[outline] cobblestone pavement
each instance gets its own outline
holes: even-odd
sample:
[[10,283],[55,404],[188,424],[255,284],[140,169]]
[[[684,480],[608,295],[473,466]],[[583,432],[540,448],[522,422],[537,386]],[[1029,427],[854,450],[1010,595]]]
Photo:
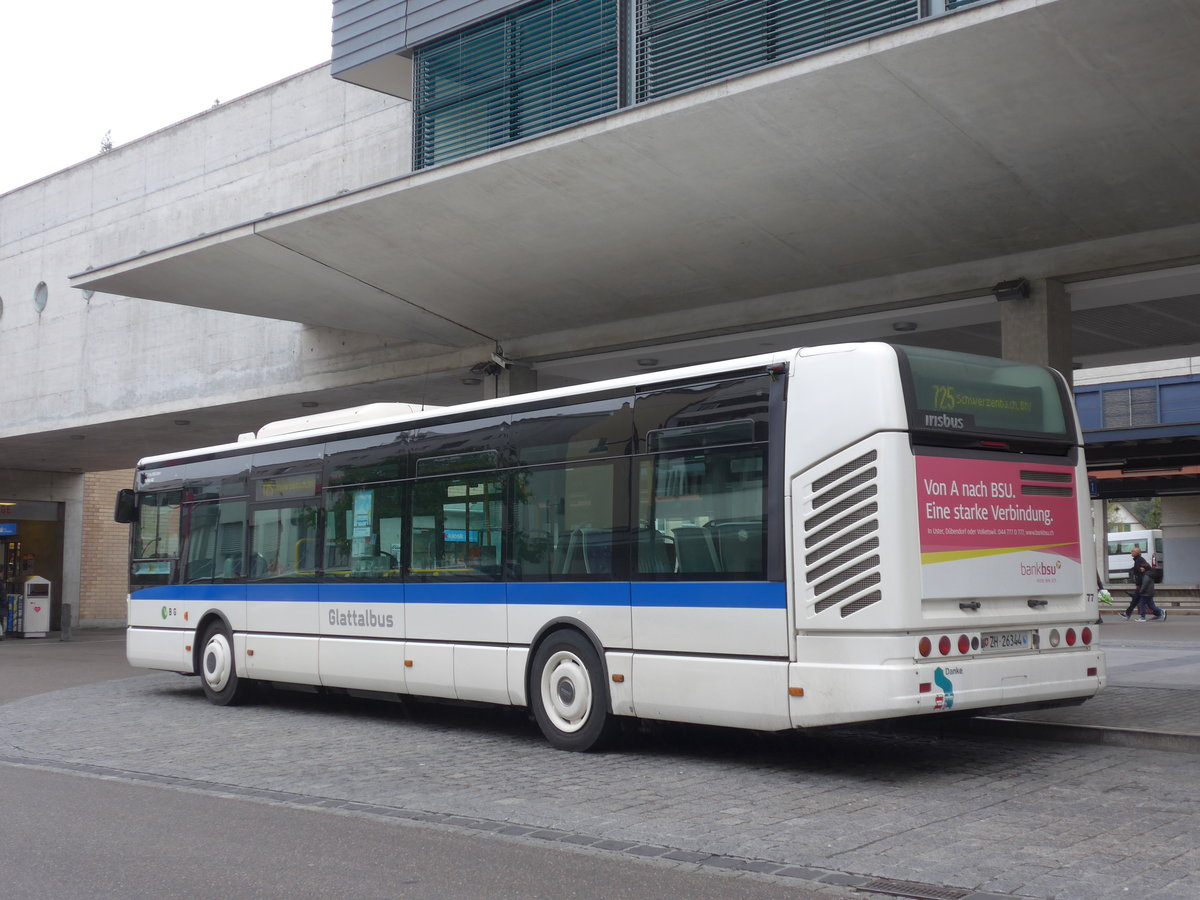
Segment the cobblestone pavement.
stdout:
[[[636,736],[618,753],[573,754],[552,750],[519,712],[423,705],[416,708],[279,693],[253,706],[221,709],[207,704],[195,679],[153,674],[31,696],[0,706],[0,760],[300,805],[332,807],[344,813],[385,816],[622,852],[868,888],[880,879],[907,882],[948,890],[923,896],[1193,900],[1200,895],[1200,755],[937,730],[866,727],[770,736],[714,729],[661,726]],[[1113,688],[1103,701],[1140,709],[1153,688]]]

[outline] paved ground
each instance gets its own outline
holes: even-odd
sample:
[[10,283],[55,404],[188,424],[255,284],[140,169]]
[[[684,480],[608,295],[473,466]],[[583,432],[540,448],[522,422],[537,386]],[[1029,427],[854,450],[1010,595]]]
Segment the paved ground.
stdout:
[[[248,708],[221,709],[207,705],[195,680],[159,673],[20,696],[0,706],[0,773],[28,766],[374,817],[657,858],[674,864],[730,868],[795,883],[892,888],[903,896],[1079,898],[1083,900],[1123,897],[1193,900],[1200,895],[1200,752],[1200,621],[1198,616],[1145,624],[1107,623],[1101,627],[1114,684],[1097,699],[1067,711],[1028,713],[983,723],[984,734],[937,728],[866,727],[769,736],[704,728],[660,727],[635,737],[621,752],[583,756],[553,751],[521,714],[423,705],[414,712],[396,706],[283,694]],[[119,635],[98,634],[78,643],[6,642],[0,645],[0,699],[11,663],[40,659],[56,664],[77,651],[120,659]]]
[[74,631],[71,642],[62,642],[56,633],[46,639],[24,639],[11,636],[0,642],[0,704],[26,696],[114,679],[144,675],[146,671],[131,668],[124,658],[124,631],[120,629],[87,629]]
[[1136,623],[1119,620],[1115,616],[1106,616],[1101,631],[1101,644],[1106,651],[1109,688],[1082,706],[1015,715],[1008,719],[1039,726],[1040,736],[1103,743],[1140,749],[1166,749],[1200,753],[1200,615],[1169,616],[1165,622]]

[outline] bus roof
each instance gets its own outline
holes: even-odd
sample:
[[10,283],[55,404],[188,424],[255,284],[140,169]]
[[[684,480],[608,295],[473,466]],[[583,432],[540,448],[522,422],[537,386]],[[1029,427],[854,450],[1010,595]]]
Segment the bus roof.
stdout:
[[[139,460],[138,468],[160,465],[208,455],[251,451],[258,448],[269,448],[299,440],[307,441],[393,425],[410,425],[429,420],[438,420],[450,415],[481,413],[549,400],[561,399],[613,390],[687,379],[785,363],[794,358],[802,349],[789,350],[662,371],[641,373],[630,376],[443,407],[430,407],[418,412],[369,419],[361,418],[349,425],[344,422],[346,411],[331,411],[328,415],[332,417],[343,416],[337,424],[272,434],[265,425],[255,436],[223,444],[149,456]],[[845,346],[849,349],[868,345],[860,343]]]

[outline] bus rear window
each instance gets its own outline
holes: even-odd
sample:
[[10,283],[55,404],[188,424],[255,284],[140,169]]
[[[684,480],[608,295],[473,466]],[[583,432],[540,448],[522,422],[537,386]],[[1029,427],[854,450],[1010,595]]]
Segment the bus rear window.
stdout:
[[904,377],[910,427],[915,432],[949,435],[1034,437],[1055,442],[1073,443],[1074,431],[1060,380],[1048,368],[992,358],[926,348],[896,347]]

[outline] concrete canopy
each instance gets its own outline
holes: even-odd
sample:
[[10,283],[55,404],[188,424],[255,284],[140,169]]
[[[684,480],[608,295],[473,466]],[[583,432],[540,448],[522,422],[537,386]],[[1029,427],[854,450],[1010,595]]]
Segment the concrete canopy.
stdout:
[[986,294],[991,283],[1020,275],[1074,278],[1180,264],[1200,256],[1200,7],[1190,0],[1002,0],[584,124],[97,269],[71,279],[74,287],[400,337],[458,349],[500,342],[511,356],[563,356],[645,341],[647,315],[659,342]]

